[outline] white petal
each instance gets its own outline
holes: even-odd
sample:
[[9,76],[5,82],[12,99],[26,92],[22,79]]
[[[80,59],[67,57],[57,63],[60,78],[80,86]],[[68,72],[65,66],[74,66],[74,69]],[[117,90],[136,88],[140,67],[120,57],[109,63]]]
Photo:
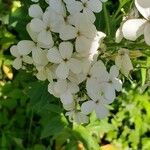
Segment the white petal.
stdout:
[[113,65],[110,69],[110,76],[113,78],[115,78],[119,76],[119,70],[117,66]]
[[51,31],[58,33],[60,32],[60,28],[64,22],[64,17],[55,13],[51,8],[50,10],[46,11],[43,16],[43,21],[46,25],[46,26],[50,28],[50,32]]
[[60,54],[57,48],[55,47],[54,47],[49,50],[48,51],[47,57],[50,62],[58,64],[62,62],[62,59]]
[[32,58],[30,56],[26,55],[27,56],[23,56],[22,61],[28,64],[32,64],[33,62]]
[[38,4],[34,4],[30,6],[29,9],[29,16],[35,18],[41,18],[43,14],[43,12],[41,8]]
[[70,25],[62,25],[61,29],[60,30],[60,38],[63,40],[70,40],[76,38],[77,34],[77,32],[76,28]]
[[87,3],[87,8],[88,8],[92,11],[96,13],[99,13],[102,9],[102,4],[100,0],[89,0]]
[[87,115],[91,113],[92,113],[95,108],[95,104],[96,105],[94,101],[91,100],[89,101],[84,102],[81,106],[81,111],[82,113]]
[[74,15],[75,13],[79,13],[83,8],[83,6],[81,2],[77,1],[73,0],[75,1],[72,1],[72,4],[70,1],[67,5],[67,9],[70,14]]
[[59,51],[60,53],[62,58],[64,59],[68,59],[68,61],[71,57],[73,52],[73,46],[71,42],[61,42],[59,46]]
[[76,50],[80,55],[84,57],[87,56],[97,53],[97,50],[99,46],[99,43],[96,41],[90,39],[83,36],[81,36],[77,38],[76,41],[75,45],[76,49]]
[[18,52],[22,55],[27,55],[31,52],[33,47],[35,46],[34,42],[27,40],[23,40],[21,41],[17,44],[18,50]]
[[146,20],[142,19],[129,19],[131,20],[127,20],[123,25],[122,29],[123,35],[126,39],[134,41],[143,34],[144,30],[144,28]]
[[110,80],[109,79],[109,75],[103,62],[99,60],[99,61],[94,64],[91,69],[90,72],[92,76],[93,77],[98,78],[99,82],[102,82]]
[[18,70],[22,68],[22,59],[19,57],[15,59],[12,64],[15,69]]
[[53,10],[54,11],[59,14],[65,16],[66,12],[64,4],[62,1],[63,0],[49,0],[49,4],[50,6]]
[[10,50],[11,55],[13,55],[15,57],[20,57],[21,54],[18,52],[18,47],[15,45],[11,47]]
[[42,50],[42,49],[38,47],[34,47],[32,50],[32,57],[34,62],[39,65],[47,65],[48,63],[47,55],[47,51],[46,50]]
[[135,0],[135,4],[140,13],[147,19],[150,20],[150,1],[148,0]]
[[75,94],[75,93],[79,92],[79,89],[78,85],[72,82],[68,82],[68,91],[69,89],[71,93]]
[[91,10],[87,9],[83,9],[83,13],[87,16],[92,23],[94,23],[96,19],[95,15]]
[[62,102],[64,105],[68,105],[73,103],[73,96],[69,90],[67,91],[60,96],[61,103]]
[[123,37],[122,27],[118,28],[117,32],[116,30],[115,41],[116,43],[120,43],[122,41]]
[[144,37],[146,44],[148,44],[150,47],[150,23],[148,22],[145,26],[144,33]]
[[78,60],[74,58],[71,58],[67,63],[68,67],[73,73],[78,74],[82,71],[82,69],[81,62]]
[[101,86],[103,86],[104,97],[106,98],[108,103],[105,104],[109,104],[113,102],[116,97],[115,89],[112,83],[111,84],[107,83],[105,83]]
[[67,65],[65,64],[67,63],[61,62],[57,68],[56,70],[56,74],[58,78],[62,79],[66,79],[69,75],[69,69]]
[[75,102],[73,101],[72,103],[68,104],[63,104],[63,108],[68,111],[74,110],[75,108]]
[[101,89],[101,86],[96,79],[92,78],[88,79],[87,78],[86,87],[87,93],[89,97],[95,101],[97,101],[99,97],[101,92],[100,93]]
[[46,29],[46,26],[42,20],[37,18],[35,18],[31,20],[30,26],[31,30],[38,33],[42,31],[44,29]]
[[99,104],[100,105],[97,105],[95,109],[96,115],[99,119],[102,119],[108,116],[109,114],[109,112],[107,108],[103,105]]
[[55,92],[59,94],[59,95],[64,94],[67,90],[67,81],[65,80],[59,80],[55,83],[54,88]]
[[55,83],[53,82],[51,83],[49,83],[48,88],[48,92],[56,97],[60,97],[59,94],[56,93],[54,89],[54,87]]
[[75,122],[79,124],[84,123],[88,123],[89,121],[89,117],[84,114],[81,113],[83,112],[77,112],[74,114],[74,118],[73,118]]
[[86,13],[80,13],[76,14],[75,20],[75,24],[76,28],[78,28],[80,34],[92,40],[95,38],[97,31],[95,25],[91,22],[87,16],[87,15],[84,14]]
[[133,70],[133,66],[129,56],[125,51],[124,55],[120,55],[120,54],[116,57],[115,62],[116,66],[119,68],[122,73],[123,74],[124,74],[127,78],[131,70]]
[[37,42],[37,39],[38,33],[33,31],[30,26],[32,25],[29,23],[28,23],[26,27],[26,29],[29,35],[34,42]]
[[48,46],[48,48],[52,48],[52,47],[54,44],[54,42],[50,31],[43,30],[39,33],[38,38],[39,39],[37,39],[40,44],[42,44],[46,45],[46,49]]
[[47,78],[45,72],[45,70],[43,69],[39,71],[38,72],[36,75],[37,79],[42,80],[40,81],[45,81]]
[[115,78],[114,80],[113,78],[113,82],[112,80],[114,88],[118,91],[118,92],[122,90],[122,81],[119,79]]

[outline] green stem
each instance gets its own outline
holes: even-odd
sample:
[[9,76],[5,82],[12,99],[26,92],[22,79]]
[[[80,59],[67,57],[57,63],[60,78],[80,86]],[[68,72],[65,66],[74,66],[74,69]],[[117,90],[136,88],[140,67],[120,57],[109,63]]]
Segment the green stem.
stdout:
[[104,12],[104,16],[106,25],[107,35],[110,36],[111,34],[110,25],[108,13],[106,6],[106,4],[104,2],[103,8]]

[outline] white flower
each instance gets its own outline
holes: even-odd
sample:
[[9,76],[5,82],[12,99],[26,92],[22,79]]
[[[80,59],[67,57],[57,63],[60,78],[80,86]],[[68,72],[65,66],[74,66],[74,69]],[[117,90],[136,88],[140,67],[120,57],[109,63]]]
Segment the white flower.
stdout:
[[42,18],[43,12],[40,6],[38,5],[40,4],[34,4],[30,6],[28,12],[29,12],[29,16],[35,18]]
[[96,28],[88,19],[84,14],[80,13],[78,13],[74,18],[74,26],[76,27],[71,26],[67,27],[69,26],[63,26],[61,29],[60,34],[60,38],[63,40],[68,40],[76,38],[79,36],[83,36],[87,38],[91,38],[95,37],[97,32]]
[[83,11],[84,15],[85,13],[86,15],[90,20],[93,24],[94,23],[96,18],[93,12],[97,13],[101,11],[102,9],[102,2],[99,0],[81,0],[81,3],[80,1],[72,0],[71,1],[65,0],[65,2],[67,5],[67,9],[71,15],[72,14],[78,13],[82,11]]
[[65,6],[62,0],[49,0],[48,2],[50,7],[48,9],[53,11],[59,15],[66,16],[66,11]]
[[133,70],[133,66],[129,56],[129,51],[126,49],[120,49],[118,52],[118,54],[115,59],[115,63],[118,68],[119,68],[123,75],[124,74],[127,78],[131,70]]
[[77,38],[76,39],[75,43],[76,51],[82,56],[86,56],[87,58],[87,55],[95,54],[99,46],[101,40],[102,41],[106,35],[105,34],[101,32],[97,32],[96,28],[87,18],[84,14],[79,13],[78,15],[77,13],[75,18],[74,16],[75,27],[70,25],[66,25],[62,26],[61,30],[60,31],[60,38],[63,40],[68,40]]
[[[13,61],[13,67],[18,70],[19,69],[23,68],[22,67],[22,63],[24,62],[28,64],[32,64],[33,62],[32,58],[29,56],[27,55],[31,52],[30,50],[30,46],[32,46],[32,43],[28,41],[20,41],[17,45],[18,46],[12,46],[10,49],[11,54],[15,57],[17,58]],[[27,44],[28,42],[28,47],[25,47],[28,49],[24,49],[23,46],[24,42]]]
[[53,82],[48,85],[48,89],[49,93],[53,94],[55,96],[60,98],[60,99],[64,106],[65,105],[72,105],[74,103],[73,94],[76,94],[79,90],[78,84],[77,86],[76,84],[66,80],[59,80],[61,79],[57,80],[57,82]]
[[107,102],[101,95],[101,98],[96,100],[90,100],[83,103],[81,107],[81,112],[86,115],[87,115],[93,112],[94,110],[96,114],[96,115],[99,119],[103,119],[104,117],[108,116],[109,112],[107,106],[106,108]]
[[122,30],[123,34],[126,39],[134,41],[143,34],[144,34],[144,37],[146,44],[150,45],[150,22],[149,24],[150,16],[150,1],[148,0],[135,0],[135,4],[138,10],[143,16],[146,19],[130,19],[125,22],[122,28]]
[[58,78],[62,79],[66,79],[69,75],[69,71],[70,69],[73,73],[78,74],[81,72],[81,68],[80,61],[72,57],[73,53],[73,45],[69,42],[61,42],[59,46],[59,50],[55,47],[54,47],[48,51],[47,57],[49,61],[55,64],[58,64],[58,66],[56,70],[56,74]]
[[45,66],[36,66],[36,68],[38,72],[36,75],[36,76],[39,80],[44,81],[45,81],[47,78],[49,82],[52,82],[55,77],[55,72],[54,74],[55,66],[53,65],[49,64]]
[[103,63],[102,61],[99,61],[95,63],[90,70],[90,73],[89,71],[88,76],[86,84],[87,94],[93,99],[98,99],[103,95],[105,99],[107,99],[111,104],[115,98],[116,97],[115,90],[117,91],[121,91],[122,87],[122,82],[117,78],[119,74],[119,71],[116,66],[112,66],[110,70],[110,73],[107,72],[106,68]]
[[89,120],[88,116],[87,116],[81,112],[73,110],[68,112],[67,111],[66,116],[68,116],[70,121],[73,122],[73,121],[79,124],[86,123],[90,122],[89,121]]

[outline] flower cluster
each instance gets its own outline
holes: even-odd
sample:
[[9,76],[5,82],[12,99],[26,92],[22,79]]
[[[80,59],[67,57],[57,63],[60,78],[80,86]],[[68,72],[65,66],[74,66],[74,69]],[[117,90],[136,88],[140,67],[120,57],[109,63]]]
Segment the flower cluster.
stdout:
[[[118,78],[119,74],[119,69],[121,69],[124,62],[123,60],[128,61],[128,56],[126,52],[119,54],[116,62],[119,64],[111,67],[109,71],[106,68],[99,55],[100,53],[99,48],[106,35],[102,32],[98,32],[94,24],[95,20],[95,13],[102,11],[102,3],[107,0],[79,0],[81,1],[73,0],[45,0],[48,6],[44,12],[38,3],[34,4],[29,7],[29,16],[33,18],[27,25],[26,29],[32,40],[21,40],[16,46],[12,46],[10,50],[12,55],[16,57],[13,63],[13,68],[20,69],[26,64],[33,64],[37,71],[36,76],[40,81],[49,80],[48,91],[49,93],[60,99],[64,108],[67,112],[66,113],[70,120],[73,120],[79,123],[87,123],[89,120],[88,115],[94,111],[99,119],[103,118],[108,115],[109,111],[108,110],[107,105],[113,102],[116,97],[116,91],[121,91],[122,87],[122,81]],[[31,0],[34,2],[38,2],[38,0]],[[129,71],[125,69],[125,73]]]
[[116,35],[116,38],[119,43],[123,37],[129,40],[134,41],[142,35],[144,35],[144,39],[147,45],[150,45],[150,35],[149,37],[150,31],[150,1],[148,0],[135,0],[135,4],[136,8],[143,17],[141,18],[140,16],[140,19],[138,14],[137,16],[137,12],[138,11],[134,10],[134,13],[132,17],[130,15],[129,18],[125,19],[122,24]]

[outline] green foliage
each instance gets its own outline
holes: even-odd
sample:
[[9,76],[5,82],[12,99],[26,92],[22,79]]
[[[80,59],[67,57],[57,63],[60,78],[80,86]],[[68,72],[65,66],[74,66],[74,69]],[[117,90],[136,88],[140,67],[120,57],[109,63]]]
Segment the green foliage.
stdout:
[[[133,2],[130,0],[120,0],[115,2],[110,0],[104,5],[104,8],[102,13],[97,14],[97,22],[95,23],[98,29],[105,31],[109,35],[105,42],[108,46],[107,49],[113,53],[121,47],[130,48],[128,49],[135,50],[140,49],[143,53],[143,57],[138,59],[133,60],[136,69],[132,75],[132,86],[127,79],[124,79],[126,82],[124,86],[123,93],[111,106],[111,113],[109,117],[101,121],[97,120],[94,113],[90,116],[90,123],[87,125],[70,124],[65,114],[59,101],[47,92],[47,82],[39,82],[34,78],[32,69],[27,71],[22,70],[17,72],[13,69],[14,79],[10,81],[2,68],[3,64],[10,66],[12,58],[10,55],[9,50],[10,45],[14,44],[21,39],[30,39],[24,27],[30,19],[27,13],[28,8],[31,2],[30,0],[22,0],[19,8],[14,5],[14,1],[0,0],[0,66],[1,67],[0,72],[0,150],[7,150],[11,149],[18,150],[78,150],[98,150],[100,146],[108,143],[112,143],[116,145],[121,149],[144,150],[150,150],[150,92],[148,89],[142,96],[139,92],[138,87],[142,85],[146,82],[146,72],[145,67],[150,66],[150,57],[145,57],[150,55],[150,49],[139,39],[136,44],[128,41],[124,41],[119,44],[114,43],[114,37],[116,29],[119,27],[123,13],[127,13],[130,9]],[[142,64],[142,68],[138,68],[140,63]],[[44,8],[47,6],[43,5],[41,6]],[[139,81],[142,77],[142,82]]]

